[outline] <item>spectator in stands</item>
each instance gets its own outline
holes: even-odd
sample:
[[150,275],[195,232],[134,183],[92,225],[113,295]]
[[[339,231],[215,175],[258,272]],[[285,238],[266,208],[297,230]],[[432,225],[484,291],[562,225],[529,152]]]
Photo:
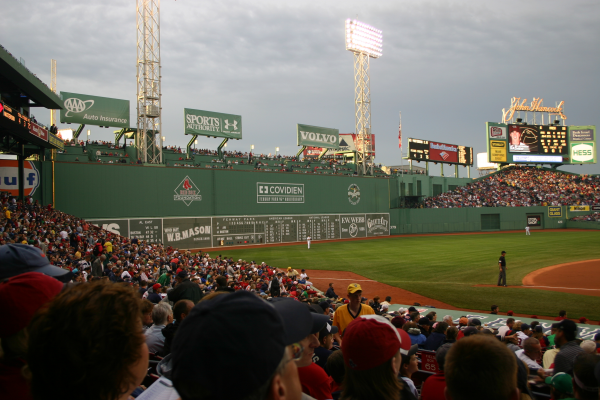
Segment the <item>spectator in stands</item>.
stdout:
[[564,372],[562,372],[549,377],[545,378],[545,383],[550,386],[551,390],[551,398],[556,400],[565,399],[573,399],[574,394],[573,390],[572,377]]
[[361,304],[362,292],[363,294],[360,284],[352,283],[347,287],[347,296],[349,300],[349,303],[339,307],[336,310],[333,321],[333,325],[337,326],[343,341],[344,332],[349,323],[359,316],[364,315],[374,315],[375,313],[371,307],[367,305]]
[[568,318],[567,316],[567,312],[564,310],[560,310],[559,312],[559,316],[555,318],[555,321],[560,321],[564,320]]
[[[321,308],[316,306],[314,308],[309,306],[310,315],[313,321],[310,334],[298,343],[305,349],[302,357],[297,361],[298,373],[303,392],[313,397],[318,400],[324,400],[331,399],[331,380],[323,368],[313,362],[315,352],[319,347],[319,332],[328,326],[329,318],[316,310]],[[275,300],[275,304],[283,302],[294,302],[294,300],[283,298]]]
[[580,344],[580,346],[584,351],[590,353],[595,354],[597,353],[596,348],[596,344],[594,341],[590,340],[583,340]]
[[418,320],[418,325],[421,332],[426,338],[430,335],[431,321],[428,317],[423,317]]
[[463,339],[452,345],[446,357],[445,367],[446,385],[446,400],[473,400],[473,394],[483,395],[486,399],[495,400],[519,399],[519,392],[517,385],[517,359],[507,348],[494,338],[487,335],[474,335]]
[[92,277],[99,278],[103,277],[103,264],[106,259],[106,255],[102,254],[93,261],[92,266]]
[[[147,281],[140,281],[139,284],[139,290],[138,288],[139,296],[141,297],[145,294],[148,289],[147,287],[148,285]],[[135,277],[135,274],[134,275]],[[135,281],[135,278],[134,279]]]
[[516,356],[522,361],[526,364],[529,369],[530,374],[537,374],[542,380],[546,376],[544,371],[537,362],[537,360],[541,360],[542,356],[542,352],[540,343],[537,339],[533,338],[528,338],[522,342],[523,348],[515,352]]
[[428,377],[423,384],[421,390],[421,400],[445,400],[445,394],[446,382],[444,373],[445,361],[447,353],[452,345],[453,344],[447,343],[439,347],[436,351],[436,359],[438,366],[438,371],[433,375]]
[[216,291],[230,292],[234,292],[235,290],[227,285],[227,278],[224,276],[218,276],[216,279],[217,287]]
[[199,302],[203,295],[198,285],[191,282],[189,278],[189,274],[185,271],[181,271],[177,274],[176,279],[177,283],[174,289],[168,292],[168,300],[175,303],[180,300],[184,299],[191,300],[195,304]]
[[69,271],[50,264],[48,259],[41,250],[35,247],[24,244],[16,244],[11,243],[0,246],[0,280],[8,278],[29,272],[38,272],[53,277],[62,282],[68,282],[72,276]]
[[329,373],[331,377],[333,382],[331,387],[332,395],[333,400],[339,399],[341,392],[341,388],[343,381],[345,373],[345,367],[343,354],[341,350],[334,351],[329,358],[328,356],[326,365],[326,369]]
[[175,334],[182,322],[185,318],[191,311],[194,306],[193,302],[189,300],[184,299],[178,301],[173,308],[173,315],[174,319],[173,323],[167,324],[165,328],[161,331],[165,339],[164,346],[162,354],[165,356],[171,352],[171,348],[173,339]]
[[156,305],[155,305],[152,311],[152,315],[153,325],[145,332],[146,342],[149,352],[154,354],[163,355],[165,339],[162,331],[167,325],[173,323],[173,312],[170,305],[166,302],[162,302]]
[[[301,389],[295,360],[301,359],[304,349],[299,342],[308,335],[312,325],[312,318],[304,305],[294,301],[283,302],[271,305],[245,290],[229,294],[221,294],[211,298],[207,298],[196,305],[182,323],[173,344],[172,353],[173,366],[172,381],[182,400],[197,400],[222,398],[245,399],[286,399],[297,400],[301,399]],[[215,346],[215,337],[224,343],[235,343],[236,345]],[[209,365],[198,360],[210,360]]]
[[315,349],[314,352],[313,359],[312,357],[313,362],[322,368],[330,375],[327,370],[326,366],[327,360],[332,353],[333,342],[334,334],[338,332],[337,327],[330,325],[329,322],[319,331],[319,337],[318,337],[320,346]]
[[[30,325],[26,372],[31,382],[31,392],[34,399],[125,399],[144,379],[148,365],[148,352],[141,326],[139,300],[131,289],[122,285],[100,281],[87,284],[76,285],[65,290],[37,313]],[[57,345],[65,342],[66,338],[76,338],[72,345]],[[68,382],[65,382],[65,371],[68,371]]]
[[538,339],[540,343],[542,350],[544,350],[548,348],[549,344],[549,342],[546,336],[544,335],[542,326],[538,325],[533,329],[533,332],[531,337]]
[[448,328],[448,324],[444,322],[438,322],[435,327],[433,331],[429,336],[423,345],[423,349],[433,351],[437,350],[446,340],[446,331]]
[[157,283],[152,286],[152,292],[148,291],[149,292],[147,298],[150,301],[155,304],[158,304],[162,299],[161,294],[160,296],[161,284]]
[[142,320],[143,331],[146,332],[147,329],[151,327],[153,323],[152,316],[152,311],[154,307],[154,304],[148,300],[147,299],[143,299],[140,304]]
[[452,343],[456,342],[458,333],[458,329],[455,327],[452,326],[448,328],[446,332],[446,338],[445,343]]
[[531,333],[531,326],[525,323],[520,324],[520,329],[521,330],[517,331],[518,345],[522,346],[524,341],[530,337]]
[[0,313],[2,317],[2,324],[0,324],[0,346],[1,350],[0,361],[0,393],[8,399],[18,400],[31,398],[28,385],[21,372],[27,352],[28,325],[36,311],[62,291],[64,285],[54,278],[38,272],[26,272],[21,274],[7,278],[0,282]]
[[499,313],[499,307],[496,305],[492,305],[491,308],[491,313],[489,314],[496,315]]
[[391,298],[392,300],[391,296],[386,296],[385,299],[385,301],[380,304],[383,306],[387,305],[389,307],[391,304]]
[[399,333],[393,325],[384,317],[375,315],[364,315],[358,317],[348,324],[346,332],[343,339],[342,350],[346,368],[342,393],[340,399],[347,400],[399,399],[404,385],[397,378],[399,373],[403,354],[407,354],[411,347],[408,343],[403,343]]
[[578,341],[576,340],[577,330],[577,325],[571,320],[566,319],[558,323],[556,335],[554,340],[559,349],[559,351],[554,360],[554,373],[564,372],[572,376],[573,374],[573,363],[577,355],[584,351],[579,345]]
[[[414,400],[418,399],[418,393],[415,385],[411,378],[414,373],[418,370],[418,361],[417,357],[418,345],[412,345],[410,346],[406,345],[402,346],[401,357],[400,372],[399,377],[401,377],[403,381],[402,399],[410,399],[414,397]],[[410,339],[404,330],[398,330],[402,343],[408,343]]]
[[338,297],[334,290],[333,283],[329,283],[328,289],[327,290],[325,294],[326,297],[332,299],[337,299]]
[[573,368],[573,388],[576,399],[587,400],[595,400],[599,398],[599,383],[594,373],[600,359],[597,355],[589,353],[581,353],[575,357]]
[[422,334],[418,326],[415,322],[408,322],[403,325],[402,329],[407,332],[413,345],[415,344],[420,346],[424,344],[427,338]]

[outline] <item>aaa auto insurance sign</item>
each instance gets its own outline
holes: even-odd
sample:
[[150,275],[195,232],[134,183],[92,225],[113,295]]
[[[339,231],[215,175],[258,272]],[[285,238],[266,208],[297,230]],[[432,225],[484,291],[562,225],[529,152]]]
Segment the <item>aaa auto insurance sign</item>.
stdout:
[[129,100],[118,99],[66,92],[60,92],[64,107],[60,111],[60,123],[74,123],[101,126],[105,126],[126,128],[130,128],[130,104]]
[[[0,160],[0,191],[7,192],[14,196],[19,196],[18,173],[18,160]],[[29,196],[34,194],[40,184],[40,176],[39,172],[33,163],[29,161],[24,161],[24,195]]]
[[303,146],[309,146],[325,148],[333,148],[335,149],[339,147],[339,129],[318,127],[309,125],[297,124],[297,144]]

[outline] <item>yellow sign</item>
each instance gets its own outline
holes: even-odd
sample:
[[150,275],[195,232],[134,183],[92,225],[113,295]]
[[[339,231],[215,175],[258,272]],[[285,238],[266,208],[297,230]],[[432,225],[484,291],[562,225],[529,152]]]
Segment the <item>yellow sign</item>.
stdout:
[[543,99],[541,98],[533,98],[530,105],[525,104],[528,99],[523,99],[521,102],[521,98],[513,97],[511,100],[511,107],[507,110],[503,109],[503,123],[507,123],[512,121],[515,111],[536,112],[543,112],[547,113],[551,115],[558,115],[564,120],[568,119],[563,112],[564,101],[560,102],[557,107],[542,107]]
[[490,140],[490,162],[507,162],[507,156],[506,141],[498,141]]
[[570,206],[570,210],[571,212],[580,211],[590,211],[590,207],[588,206]]
[[551,217],[562,217],[562,207],[558,206],[548,206],[548,216]]

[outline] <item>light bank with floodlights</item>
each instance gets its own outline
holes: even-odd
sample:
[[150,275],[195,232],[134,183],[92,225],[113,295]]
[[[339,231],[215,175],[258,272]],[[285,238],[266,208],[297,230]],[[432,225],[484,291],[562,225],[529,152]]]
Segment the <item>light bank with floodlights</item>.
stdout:
[[366,175],[368,168],[373,175],[373,162],[374,156],[372,152],[371,118],[370,83],[370,58],[378,58],[382,56],[382,31],[357,20],[347,19],[345,24],[346,30],[346,49],[354,53],[354,81],[355,119],[356,133],[358,137],[356,158],[359,174]]

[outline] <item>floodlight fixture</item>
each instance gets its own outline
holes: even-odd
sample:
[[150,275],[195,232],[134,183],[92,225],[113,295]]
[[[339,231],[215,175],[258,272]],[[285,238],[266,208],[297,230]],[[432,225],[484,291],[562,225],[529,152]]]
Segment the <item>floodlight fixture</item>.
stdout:
[[359,21],[350,19],[346,19],[346,49],[356,53],[362,53],[367,55],[372,58],[378,58],[382,56],[382,31]]

